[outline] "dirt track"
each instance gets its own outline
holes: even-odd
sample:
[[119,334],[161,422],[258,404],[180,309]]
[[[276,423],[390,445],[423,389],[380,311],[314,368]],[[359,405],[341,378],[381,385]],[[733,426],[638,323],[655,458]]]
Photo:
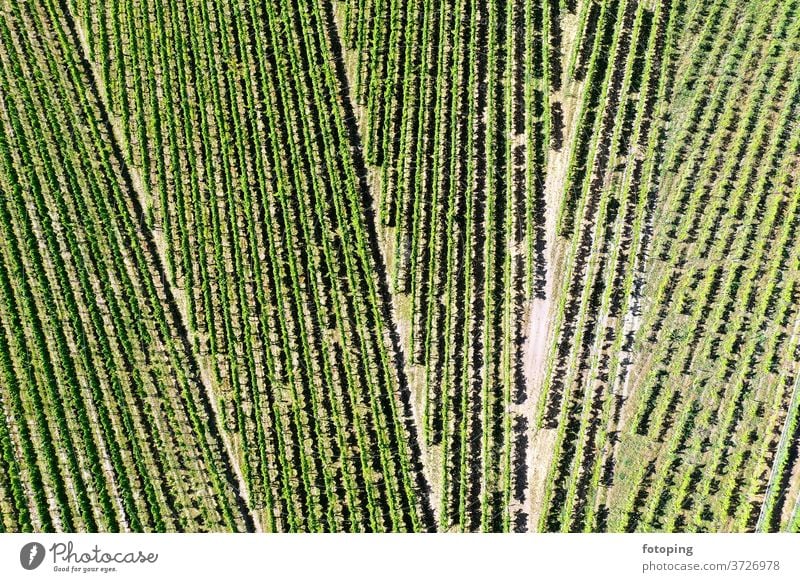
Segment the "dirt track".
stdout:
[[[554,324],[555,312],[558,304],[559,268],[565,251],[557,236],[557,221],[568,170],[570,145],[574,137],[580,106],[581,85],[566,84],[559,94],[551,95],[551,100],[558,100],[562,105],[564,120],[564,143],[559,151],[549,150],[546,170],[545,193],[546,214],[545,219],[545,251],[546,271],[544,299],[532,298],[528,313],[527,332],[524,348],[524,371],[527,382],[527,400],[520,410],[529,420],[529,445],[526,457],[528,472],[527,498],[523,505],[528,514],[528,531],[537,531],[548,472],[551,464],[557,433],[554,429],[537,428],[536,423],[536,414],[544,393],[548,357],[557,335]],[[567,47],[576,34],[575,23],[570,20],[564,24],[564,39]]]

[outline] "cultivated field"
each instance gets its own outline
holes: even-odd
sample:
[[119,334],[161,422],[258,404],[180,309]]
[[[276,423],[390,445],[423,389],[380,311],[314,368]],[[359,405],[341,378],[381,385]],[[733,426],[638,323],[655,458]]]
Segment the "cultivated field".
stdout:
[[794,0],[118,0],[0,2],[0,531],[800,531],[800,1]]

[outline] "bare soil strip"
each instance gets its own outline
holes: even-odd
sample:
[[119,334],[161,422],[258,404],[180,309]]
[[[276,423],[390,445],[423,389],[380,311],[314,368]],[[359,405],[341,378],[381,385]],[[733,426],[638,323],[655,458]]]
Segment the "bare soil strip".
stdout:
[[[555,293],[555,285],[566,248],[565,243],[557,238],[557,223],[561,200],[563,196],[569,161],[581,104],[583,84],[577,84],[565,79],[561,93],[549,96],[552,102],[556,97],[562,105],[564,120],[564,141],[560,150],[548,152],[545,179],[545,255],[546,267],[544,299],[532,298],[528,312],[527,332],[523,350],[524,366],[528,397],[521,411],[529,420],[529,445],[526,457],[528,477],[527,497],[522,505],[528,510],[528,531],[536,531],[540,517],[548,472],[553,459],[557,430],[536,427],[535,417],[543,392],[547,359],[557,338],[557,330],[552,327],[558,302]],[[563,24],[563,46],[571,46],[577,33],[576,15],[567,15]]]

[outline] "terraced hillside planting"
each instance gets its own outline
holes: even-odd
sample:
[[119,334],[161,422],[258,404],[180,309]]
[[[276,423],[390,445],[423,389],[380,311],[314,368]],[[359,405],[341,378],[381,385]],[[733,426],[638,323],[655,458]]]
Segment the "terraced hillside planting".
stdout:
[[611,531],[800,531],[800,67],[800,2],[793,0],[312,0],[0,1],[0,489],[0,531]]

